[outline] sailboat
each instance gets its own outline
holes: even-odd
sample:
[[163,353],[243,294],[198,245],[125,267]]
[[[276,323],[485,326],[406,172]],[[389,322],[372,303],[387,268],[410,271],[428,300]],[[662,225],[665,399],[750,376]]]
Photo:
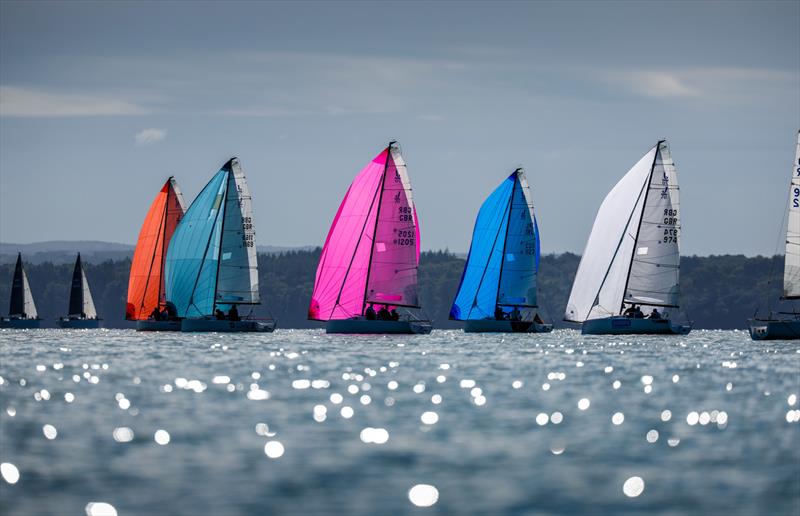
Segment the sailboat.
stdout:
[[60,328],[75,329],[91,329],[98,328],[100,320],[97,314],[85,272],[83,268],[80,253],[78,253],[74,268],[70,291],[68,315],[58,319],[58,324]]
[[243,171],[237,158],[232,158],[216,173],[192,203],[176,227],[168,248],[165,269],[166,300],[174,305],[177,316],[181,318],[181,332],[257,332],[274,331],[275,320],[260,320],[250,317],[241,318],[238,314],[239,306],[260,304],[257,261],[251,196]]
[[[800,132],[798,130],[796,152],[791,174],[789,202],[787,210],[788,216],[784,265],[782,300],[800,300]],[[779,313],[779,315],[792,315],[794,318],[774,319],[771,312],[766,319],[761,319],[756,316],[751,322],[750,331],[752,339],[757,340],[786,339],[800,339],[800,313]]]
[[34,329],[40,327],[40,319],[37,312],[27,277],[22,262],[21,253],[19,253],[16,263],[12,283],[9,310],[9,317],[0,318],[0,328],[23,329]]
[[[409,310],[420,309],[417,290],[417,275],[420,248],[419,227],[406,166],[397,143],[392,140],[356,177],[350,186],[334,218],[321,254],[308,313],[309,320],[326,321],[326,333],[377,334],[391,334],[430,333],[432,327],[429,321],[422,320]],[[401,317],[398,308],[405,312]]]
[[688,334],[691,330],[691,324],[679,324],[670,319],[666,309],[679,309],[679,235],[680,231],[678,178],[666,139],[660,140],[630,170],[607,195],[599,209],[573,284],[564,319],[582,324],[582,334]]
[[169,177],[152,202],[141,228],[132,260],[129,281],[125,316],[127,320],[135,320],[139,331],[179,331],[181,326],[173,307],[167,305],[164,284],[164,266],[169,244],[176,227],[186,211],[183,197],[174,178]]
[[470,249],[457,293],[450,312],[450,319],[465,321],[464,332],[552,332],[552,325],[544,323],[536,312],[537,304],[537,277],[540,258],[540,244],[539,233],[528,183],[523,168],[518,168],[503,181],[482,204],[475,223]]

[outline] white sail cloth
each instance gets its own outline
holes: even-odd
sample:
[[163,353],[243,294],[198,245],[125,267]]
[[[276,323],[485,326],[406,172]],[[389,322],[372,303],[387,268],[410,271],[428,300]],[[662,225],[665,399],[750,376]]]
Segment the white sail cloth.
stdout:
[[792,168],[792,177],[790,187],[786,241],[783,285],[783,297],[788,298],[800,298],[800,130],[798,136],[795,158]]

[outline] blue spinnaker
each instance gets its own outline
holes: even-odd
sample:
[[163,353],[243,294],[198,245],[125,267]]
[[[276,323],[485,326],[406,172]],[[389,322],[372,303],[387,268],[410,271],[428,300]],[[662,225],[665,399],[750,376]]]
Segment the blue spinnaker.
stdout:
[[227,190],[230,168],[226,165],[208,183],[193,202],[178,225],[171,239],[165,264],[165,288],[167,301],[174,303],[179,317],[198,317],[213,314],[223,217],[221,213]]
[[457,295],[451,309],[450,319],[461,320],[494,318],[495,311],[498,306],[505,311],[509,311],[514,307],[536,307],[536,277],[539,259],[539,236],[524,174],[521,168],[509,176],[486,200],[481,207],[475,225],[469,254]]

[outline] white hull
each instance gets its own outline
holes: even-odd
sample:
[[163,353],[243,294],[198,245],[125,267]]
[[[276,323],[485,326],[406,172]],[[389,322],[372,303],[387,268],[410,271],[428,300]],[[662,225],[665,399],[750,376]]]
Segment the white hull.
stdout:
[[136,331],[181,331],[181,320],[169,321],[141,320],[137,320],[136,323]]
[[41,319],[10,319],[4,318],[0,320],[0,328],[5,329],[36,329],[40,328]]
[[689,333],[692,329],[691,325],[684,325],[675,323],[668,319],[636,319],[619,316],[588,320],[583,323],[582,328],[582,333],[598,335],[603,334],[621,335],[626,334],[672,334],[685,335]]
[[800,339],[800,320],[752,320],[750,327],[750,335],[753,340],[793,340]]
[[427,321],[392,321],[357,319],[346,319],[342,320],[331,320],[327,322],[326,329],[326,333],[339,334],[429,334],[432,329],[431,323]]
[[100,319],[76,319],[60,318],[57,322],[59,327],[63,329],[96,329],[100,327]]
[[273,320],[244,320],[236,321],[212,319],[183,319],[181,322],[181,332],[273,332],[277,323]]
[[552,324],[540,324],[530,321],[513,321],[484,319],[486,320],[465,320],[464,332],[469,333],[547,333],[551,332],[553,328]]

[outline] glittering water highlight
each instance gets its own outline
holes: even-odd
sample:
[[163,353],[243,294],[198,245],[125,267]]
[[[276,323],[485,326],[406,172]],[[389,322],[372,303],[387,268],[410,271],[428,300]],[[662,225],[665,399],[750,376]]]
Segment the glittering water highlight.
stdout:
[[382,514],[657,513],[796,514],[800,508],[800,342],[752,342],[744,332],[697,331],[685,337],[589,337],[570,330],[541,335],[469,335],[453,331],[436,331],[430,336],[358,337],[328,336],[319,331],[281,331],[265,335],[142,334],[130,331],[68,331],[0,331],[0,502],[7,514]]

